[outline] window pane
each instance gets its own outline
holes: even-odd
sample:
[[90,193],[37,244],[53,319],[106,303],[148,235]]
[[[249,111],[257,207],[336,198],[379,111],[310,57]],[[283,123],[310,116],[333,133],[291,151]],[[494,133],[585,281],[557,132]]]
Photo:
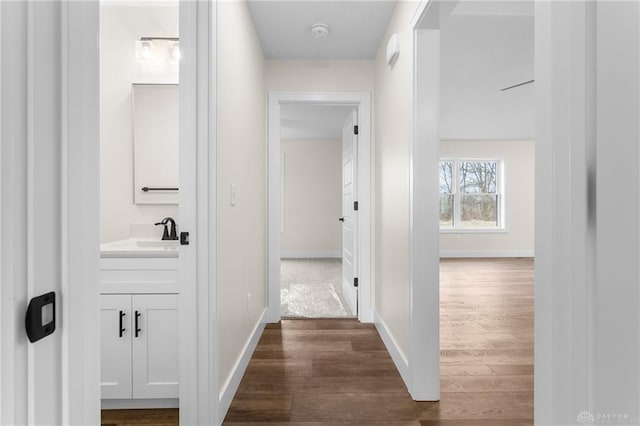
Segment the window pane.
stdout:
[[460,201],[460,220],[459,227],[472,228],[494,228],[498,226],[498,195],[472,194],[462,194]]
[[440,162],[439,175],[439,188],[441,194],[449,194],[453,193],[453,177],[452,170],[453,170],[451,162]]
[[497,193],[497,162],[493,161],[489,162],[460,162],[459,183],[460,193],[467,194],[493,194]]
[[440,227],[453,227],[453,195],[440,195]]

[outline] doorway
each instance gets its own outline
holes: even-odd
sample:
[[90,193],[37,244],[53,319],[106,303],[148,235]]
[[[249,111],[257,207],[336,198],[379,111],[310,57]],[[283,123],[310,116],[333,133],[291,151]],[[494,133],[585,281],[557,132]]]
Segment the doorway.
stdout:
[[[269,180],[268,321],[277,322],[283,316],[308,317],[341,317],[356,316],[362,321],[371,321],[370,262],[370,193],[369,189],[370,175],[370,107],[368,94],[302,93],[282,93],[274,92],[269,94]],[[334,186],[322,208],[317,204],[322,191],[315,194],[302,182],[305,177],[317,185],[324,168],[319,166],[322,161],[320,153],[324,151],[333,153],[332,177],[324,176]],[[307,119],[307,135],[329,128],[318,122],[318,118],[332,122],[332,142],[321,144],[315,142],[291,140],[305,132],[303,122]],[[313,144],[316,151],[302,174],[296,160],[308,155]],[[323,232],[313,232],[322,225],[327,229]],[[316,168],[316,176],[311,176],[311,168]]]
[[[439,172],[440,204],[440,372],[442,405],[455,400],[454,383],[470,390],[469,382],[484,405],[516,407],[510,415],[524,423],[533,419],[534,363],[534,271],[535,149],[534,84],[529,82],[534,78],[534,27],[533,4],[528,12],[523,6],[521,15],[507,15],[500,7],[484,8],[485,15],[457,14],[459,8],[470,7],[462,0],[440,29],[440,62]],[[470,409],[468,401],[457,401],[460,410]],[[474,350],[479,356],[465,358],[464,354]],[[464,81],[473,81],[473,87],[465,87]]]
[[[413,140],[411,146],[412,184],[410,212],[412,226],[410,259],[412,298],[412,345],[419,350],[412,355],[426,357],[428,361],[412,372],[414,382],[424,384],[414,391],[420,399],[441,399],[440,389],[446,389],[452,371],[462,372],[446,364],[455,349],[471,349],[463,339],[474,340],[474,344],[484,350],[512,347],[521,350],[522,386],[532,387],[533,352],[532,347],[533,299],[532,262],[519,260],[507,261],[446,260],[441,267],[440,257],[533,257],[533,172],[534,168],[533,131],[533,86],[529,86],[533,73],[533,5],[520,4],[517,18],[511,18],[513,11],[498,10],[510,5],[506,2],[498,7],[479,10],[469,2],[435,2],[420,8],[412,22],[414,55],[413,84]],[[465,323],[470,317],[464,310],[467,301],[476,308],[477,303],[493,304],[491,309],[475,310],[477,324],[499,313],[505,328],[492,324],[495,341],[487,342],[472,334],[473,324]],[[494,288],[494,293],[510,293],[498,302],[477,285],[480,281]],[[465,66],[475,71],[470,79],[451,56],[465,50],[472,52],[460,55]],[[528,228],[517,239],[524,245],[501,246],[517,229]],[[443,30],[448,25],[460,29],[453,40]],[[471,47],[476,41],[492,47],[491,51]],[[505,62],[518,60],[528,54],[527,60],[517,66]],[[474,84],[449,84],[455,77]],[[523,23],[508,22],[511,27],[505,29],[503,24],[510,19],[522,19]],[[515,275],[524,277],[522,283],[509,284]],[[500,72],[484,73],[493,66],[500,66]],[[482,279],[479,271],[495,268]],[[517,46],[520,41],[530,41],[531,46]],[[527,224],[523,226],[517,222],[525,215]],[[525,201],[514,206],[514,201],[523,196]],[[496,33],[500,32],[518,32],[517,36]],[[484,295],[473,297],[474,291],[484,291]],[[457,331],[451,328],[451,324],[463,326]],[[470,66],[473,61],[481,62],[483,66]],[[488,41],[493,36],[499,43]],[[485,28],[477,27],[481,20]],[[496,79],[518,80],[505,82]]]
[[[151,262],[161,260],[161,267],[154,266],[153,284],[170,284],[169,294],[153,295],[164,298],[159,306],[149,298],[147,305],[155,313],[146,312],[149,333],[152,317],[165,323],[166,328],[157,323],[156,344],[167,344],[160,339],[167,332],[176,339],[176,349],[168,352],[172,355],[153,366],[158,378],[167,372],[172,371],[177,360],[179,389],[176,396],[175,375],[171,377],[173,392],[170,398],[149,392],[143,404],[153,407],[179,406],[179,413],[174,408],[169,418],[178,418],[181,424],[216,424],[219,406],[210,402],[218,400],[217,351],[217,328],[207,320],[216,316],[217,301],[215,292],[216,274],[209,271],[216,271],[217,213],[210,210],[211,200],[215,198],[215,183],[208,177],[216,174],[217,169],[215,132],[202,131],[202,127],[215,129],[216,105],[213,83],[216,75],[215,51],[217,43],[215,27],[217,12],[217,4],[208,2],[184,2],[149,4],[142,2],[139,7],[155,7],[145,28],[137,28],[128,18],[116,23],[137,29],[136,39],[131,43],[123,41],[130,53],[128,60],[146,67],[148,71],[140,82],[143,88],[168,89],[175,103],[175,86],[178,68],[180,76],[180,85],[177,95],[179,110],[178,148],[163,154],[164,159],[178,157],[179,185],[160,183],[136,185],[127,194],[135,199],[134,194],[165,197],[160,204],[151,206],[154,224],[160,209],[172,208],[169,215],[179,220],[175,234],[180,237],[179,257],[169,259],[174,264],[167,270],[163,259],[145,259]],[[139,325],[144,326],[145,308],[134,309],[140,300],[135,294],[131,299],[133,327],[129,327],[130,333],[144,333],[144,328],[136,326],[136,309],[143,315]],[[94,36],[90,28],[83,38],[89,40]],[[162,363],[171,360],[172,369],[165,369]],[[173,237],[173,225],[169,221],[168,236]],[[124,100],[117,107],[126,108],[128,103]],[[156,191],[143,191],[143,187],[160,189]],[[158,232],[163,235],[162,227],[158,225]],[[164,303],[171,298],[171,307]],[[196,232],[200,237],[193,242]],[[215,360],[203,363],[197,360]],[[176,169],[165,167],[165,171]],[[210,76],[204,79],[197,76]]]
[[282,105],[281,112],[281,197],[282,201],[281,244],[281,316],[291,318],[336,318],[353,316],[357,307],[352,305],[354,291],[346,275],[353,279],[352,256],[353,249],[344,244],[354,245],[352,227],[353,214],[346,207],[352,200],[345,202],[344,196],[353,198],[352,189],[354,172],[352,150],[345,154],[344,146],[350,142],[353,147],[353,108],[349,106],[301,105]]
[[[179,2],[156,4],[135,3],[123,4],[100,3],[100,221],[100,353],[101,357],[100,380],[102,415],[108,419],[114,409],[167,409],[176,419],[179,403],[179,287],[178,270],[180,248],[178,234],[181,224],[178,212],[179,190],[179,69],[180,51],[179,28]],[[126,420],[127,412],[119,412],[120,422]],[[134,410],[127,413],[135,417]]]

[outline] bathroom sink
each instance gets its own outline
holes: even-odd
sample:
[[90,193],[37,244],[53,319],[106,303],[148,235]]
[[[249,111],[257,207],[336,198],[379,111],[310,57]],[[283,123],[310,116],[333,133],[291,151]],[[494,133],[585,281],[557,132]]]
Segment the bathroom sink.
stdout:
[[176,240],[137,240],[136,245],[141,248],[154,248],[171,250],[172,249],[178,249],[180,243]]

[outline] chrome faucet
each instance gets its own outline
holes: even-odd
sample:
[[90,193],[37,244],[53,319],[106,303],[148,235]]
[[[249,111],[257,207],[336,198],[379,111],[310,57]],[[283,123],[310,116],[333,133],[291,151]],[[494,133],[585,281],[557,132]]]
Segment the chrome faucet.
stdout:
[[[178,240],[176,228],[176,224],[174,219],[170,217],[165,217],[161,222],[155,223],[156,226],[163,225],[164,229],[163,233],[162,240]],[[168,227],[169,223],[171,226],[169,231]]]

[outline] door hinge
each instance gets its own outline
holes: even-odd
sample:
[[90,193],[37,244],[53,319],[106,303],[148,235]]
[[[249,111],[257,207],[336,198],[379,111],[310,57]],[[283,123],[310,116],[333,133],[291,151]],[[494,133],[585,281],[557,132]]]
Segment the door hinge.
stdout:
[[358,125],[354,125],[354,135],[358,135],[359,133],[359,127]]
[[358,287],[359,283],[359,280],[356,276],[354,279],[354,287]]
[[358,201],[355,201],[354,204],[354,211],[358,211],[359,205],[358,206]]

